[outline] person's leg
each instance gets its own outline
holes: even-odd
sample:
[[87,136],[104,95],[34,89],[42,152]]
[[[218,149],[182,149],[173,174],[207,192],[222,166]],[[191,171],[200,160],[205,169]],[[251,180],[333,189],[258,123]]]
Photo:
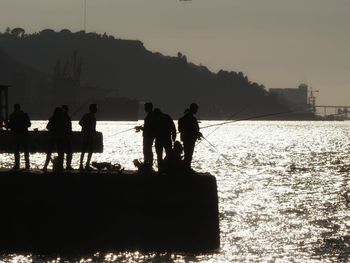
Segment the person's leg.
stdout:
[[164,147],[166,156],[170,156],[172,151],[172,147],[173,148],[171,136],[170,136],[164,140]]
[[14,169],[19,169],[20,163],[20,155],[19,150],[15,149],[14,155],[15,159],[15,164],[13,168]]
[[195,140],[185,140],[183,141],[184,153],[184,164],[186,168],[191,168],[191,163],[194,150],[195,142]]
[[66,168],[67,170],[71,170],[73,169],[71,165],[72,159],[72,149],[71,140],[72,139],[68,138],[66,144]]
[[144,163],[151,164],[152,166],[153,162],[153,153],[152,149],[154,138],[150,137],[143,137],[143,147]]
[[84,160],[84,156],[87,150],[88,141],[86,137],[87,136],[83,136],[82,149],[82,151],[80,157],[80,162],[79,169],[82,170],[83,170],[84,166],[83,165]]
[[26,169],[30,169],[29,151],[28,142],[28,137],[29,136],[25,135],[23,137],[23,148],[25,160],[25,167]]
[[57,146],[58,161],[57,168],[60,171],[64,170],[63,169],[64,153],[63,141],[59,142],[58,141]]
[[189,159],[190,161],[189,154],[190,156],[189,149],[189,144],[188,140],[183,140],[184,156],[184,165],[186,168],[190,168],[190,163]]
[[49,163],[50,162],[52,153],[53,141],[54,140],[50,139],[47,152],[46,155],[46,159],[44,165],[45,166],[41,169],[44,171],[46,171]]
[[80,162],[79,169],[82,170],[83,168],[83,163],[85,152],[83,149],[80,156]]
[[157,158],[158,170],[158,171],[161,170],[162,166],[163,158],[162,159],[163,151],[163,141],[160,139],[156,138],[155,141],[155,146]]
[[90,164],[93,152],[93,142],[94,144],[93,138],[89,138],[88,143],[88,154],[85,168],[88,169],[92,168],[90,166]]
[[71,170],[73,169],[71,164],[72,162],[72,152],[67,152],[66,155],[66,168],[67,170]]
[[20,143],[19,141],[20,139],[18,135],[14,135],[14,155],[15,163],[13,169],[19,169],[20,165]]
[[188,163],[188,167],[191,168],[191,164],[193,156],[195,144],[195,140],[191,140],[190,142],[189,140],[188,149],[188,160],[187,158]]
[[89,150],[88,154],[85,168],[89,169],[90,168],[90,164],[92,156],[93,153],[90,151]]

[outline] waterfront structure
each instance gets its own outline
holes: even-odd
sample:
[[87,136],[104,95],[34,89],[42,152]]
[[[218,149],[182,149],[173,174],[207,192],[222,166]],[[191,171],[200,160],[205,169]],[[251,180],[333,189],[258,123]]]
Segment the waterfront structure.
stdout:
[[270,93],[275,94],[281,102],[288,103],[292,110],[303,111],[309,111],[310,107],[308,101],[308,86],[305,84],[301,84],[296,88],[273,88],[269,89]]

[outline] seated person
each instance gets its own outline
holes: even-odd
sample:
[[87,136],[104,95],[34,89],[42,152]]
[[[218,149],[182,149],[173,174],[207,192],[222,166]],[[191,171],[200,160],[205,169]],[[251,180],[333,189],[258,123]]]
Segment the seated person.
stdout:
[[174,142],[174,146],[170,154],[165,157],[164,162],[164,167],[163,172],[172,173],[177,173],[183,171],[184,171],[184,162],[182,154],[183,150],[183,147],[181,143],[182,142],[176,141]]

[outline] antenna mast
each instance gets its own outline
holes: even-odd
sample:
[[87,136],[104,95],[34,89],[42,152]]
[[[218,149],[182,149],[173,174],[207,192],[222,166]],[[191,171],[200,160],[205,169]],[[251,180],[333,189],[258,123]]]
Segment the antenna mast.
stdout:
[[86,33],[86,15],[87,11],[86,6],[86,0],[84,0],[84,30]]

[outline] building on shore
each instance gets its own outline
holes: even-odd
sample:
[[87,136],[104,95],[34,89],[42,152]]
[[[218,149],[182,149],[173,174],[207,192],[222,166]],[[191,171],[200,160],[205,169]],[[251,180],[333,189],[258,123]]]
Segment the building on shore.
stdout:
[[271,94],[275,94],[280,101],[286,103],[290,106],[291,110],[300,111],[310,111],[310,107],[308,99],[308,86],[305,84],[300,84],[298,88],[273,88],[269,89],[269,90]]

